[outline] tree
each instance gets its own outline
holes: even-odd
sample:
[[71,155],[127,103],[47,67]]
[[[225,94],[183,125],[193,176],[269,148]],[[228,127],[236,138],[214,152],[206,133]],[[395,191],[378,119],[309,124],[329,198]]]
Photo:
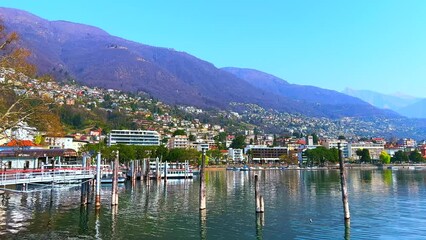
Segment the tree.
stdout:
[[40,131],[44,131],[51,135],[59,135],[63,133],[62,126],[58,118],[53,111],[53,101],[47,98],[39,97],[35,91],[29,91],[23,86],[19,86],[16,82],[18,79],[31,77],[35,75],[36,70],[35,66],[27,62],[27,59],[30,54],[28,50],[17,47],[16,42],[19,38],[17,33],[13,32],[8,34],[2,22],[0,22],[0,67],[4,68],[7,73],[5,73],[5,80],[0,83],[0,138],[6,137],[6,131],[18,128],[21,124],[26,123],[37,128]]
[[409,155],[409,160],[416,163],[423,162],[425,160],[419,152],[415,150],[416,151],[411,151]]
[[370,154],[368,149],[357,149],[356,151],[356,155],[360,157],[359,161],[362,162],[371,162],[371,159]]
[[389,154],[387,152],[383,151],[382,151],[379,157],[380,161],[384,164],[389,164],[391,160],[391,158]]
[[407,162],[409,159],[406,153],[401,150],[400,150],[396,152],[395,152],[394,156],[391,158],[391,162],[399,162],[397,163]]
[[186,136],[186,134],[185,130],[181,129],[177,129],[179,130],[175,130],[173,133],[173,136],[182,135]]
[[216,149],[214,150],[208,150],[206,154],[207,155],[217,164],[219,164],[220,161],[223,157],[223,155],[220,150]]
[[196,136],[191,134],[190,133],[189,138],[188,136],[189,141],[193,142],[196,141]]
[[371,162],[371,159],[370,154],[368,149],[362,149],[361,163],[362,162]]
[[241,135],[239,135],[235,137],[232,142],[230,146],[230,148],[237,149],[243,149],[246,145],[245,140],[245,136]]

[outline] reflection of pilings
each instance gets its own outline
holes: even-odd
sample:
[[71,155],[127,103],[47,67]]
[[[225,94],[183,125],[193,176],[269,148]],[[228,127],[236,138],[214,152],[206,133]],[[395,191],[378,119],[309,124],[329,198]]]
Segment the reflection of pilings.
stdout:
[[96,187],[95,202],[95,206],[97,209],[100,208],[101,204],[100,202],[101,196],[100,198],[101,180],[101,154],[99,151],[97,157],[96,174]]
[[95,213],[95,239],[102,239],[100,232],[100,214],[99,214],[100,212],[98,208],[96,208]]
[[345,232],[344,239],[346,240],[350,240],[350,221],[351,220],[347,219],[345,221]]
[[86,233],[88,229],[88,223],[89,219],[88,210],[86,205],[81,205],[80,210],[80,220],[79,224],[80,230],[82,233]]
[[111,207],[111,215],[112,219],[111,224],[111,239],[117,239],[120,237],[115,235],[117,234],[116,231],[117,220],[118,210],[118,205],[115,205]]
[[200,174],[200,185],[199,198],[200,210],[202,210],[206,209],[206,197],[205,178],[205,151],[203,148],[202,152],[202,156]]
[[88,185],[88,181],[82,180],[83,182],[81,184],[81,205],[84,205],[88,204],[88,190],[89,186]]
[[265,223],[264,222],[264,213],[257,213],[256,216],[256,239],[263,239],[263,227]]
[[255,194],[256,212],[259,213],[263,213],[264,211],[264,201],[263,196],[259,194],[259,184],[258,175],[255,175]]
[[204,240],[207,239],[207,234],[206,217],[207,219],[206,213],[206,209],[204,209],[200,211],[200,239]]
[[119,159],[119,153],[117,150],[116,155],[116,157],[114,162],[113,171],[112,189],[111,204],[112,205],[118,205],[118,177]]
[[340,143],[338,143],[338,144],[339,164],[340,168],[341,190],[342,188],[342,199],[344,212],[344,216],[345,222],[349,222],[350,216],[349,204],[348,199],[348,193],[347,189],[346,176],[345,172],[344,165]]

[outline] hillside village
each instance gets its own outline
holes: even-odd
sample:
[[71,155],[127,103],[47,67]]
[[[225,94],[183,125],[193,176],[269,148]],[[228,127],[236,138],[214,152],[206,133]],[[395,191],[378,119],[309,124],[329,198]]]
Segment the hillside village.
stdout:
[[[411,138],[402,138],[386,139],[378,135],[386,130],[391,130],[397,126],[390,122],[376,124],[352,118],[346,118],[335,120],[324,118],[308,118],[303,116],[267,110],[253,104],[230,103],[234,111],[203,110],[192,106],[179,106],[173,107],[151,98],[146,94],[127,94],[117,90],[83,86],[71,82],[65,83],[59,83],[49,79],[42,80],[29,78],[10,69],[2,68],[0,72],[0,84],[13,84],[16,93],[24,92],[51,99],[59,106],[72,106],[89,112],[96,109],[106,112],[118,112],[131,118],[134,125],[141,129],[140,134],[155,133],[157,140],[153,145],[163,145],[170,149],[178,148],[202,150],[222,150],[221,162],[243,162],[252,161],[262,163],[283,161],[288,158],[297,159],[301,162],[305,160],[304,151],[321,146],[328,148],[337,148],[337,142],[341,143],[344,155],[348,160],[357,160],[360,156],[356,154],[358,149],[369,149],[371,159],[379,159],[381,152],[386,151],[391,157],[399,150],[406,152],[417,150],[426,158],[426,144],[423,140],[418,142]],[[106,131],[98,126],[92,126],[86,129],[77,129],[71,130],[62,136],[49,136],[25,123],[21,123],[13,129],[9,129],[0,140],[3,149],[12,148],[24,143],[24,147],[35,148],[73,149],[80,157],[82,146],[89,144],[96,144],[101,141],[110,144],[115,144],[121,142],[111,142],[112,129]],[[244,136],[244,149],[228,149],[237,136]],[[38,136],[43,136],[44,142],[40,144],[31,143]],[[175,135],[178,130],[181,134]],[[312,136],[316,138],[314,142]]]

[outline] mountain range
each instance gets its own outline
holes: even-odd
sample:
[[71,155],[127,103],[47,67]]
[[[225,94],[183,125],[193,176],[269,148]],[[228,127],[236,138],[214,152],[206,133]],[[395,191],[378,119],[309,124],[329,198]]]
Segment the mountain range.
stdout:
[[291,84],[275,76],[252,69],[230,68],[219,69],[212,64],[189,54],[168,48],[156,47],[130,41],[111,35],[97,27],[63,21],[49,21],[24,11],[7,8],[0,8],[0,16],[7,30],[17,32],[20,37],[20,46],[29,49],[32,53],[30,60],[37,65],[39,74],[52,74],[58,81],[73,80],[85,85],[117,89],[128,92],[135,92],[142,91],[169,104],[193,105],[198,107],[227,109],[231,102],[250,103],[284,112],[297,113],[312,116],[336,118],[345,116],[352,117],[367,117],[371,116],[386,117],[398,117],[396,113],[390,110],[377,108],[362,100],[336,91],[328,90],[317,87]]
[[383,94],[372,91],[366,90],[356,90],[347,88],[342,93],[359,98],[367,102],[376,107],[385,109],[389,109],[398,113],[404,116],[412,118],[426,118],[426,98],[418,98],[410,96],[398,94],[392,95]]

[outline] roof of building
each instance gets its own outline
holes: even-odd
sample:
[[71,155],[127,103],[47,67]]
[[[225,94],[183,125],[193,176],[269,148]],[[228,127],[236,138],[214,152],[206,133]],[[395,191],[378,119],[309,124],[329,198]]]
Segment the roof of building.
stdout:
[[11,147],[27,147],[38,146],[38,145],[34,143],[30,140],[18,140],[14,139],[12,140],[4,145],[4,146]]
[[12,149],[8,150],[0,151],[0,157],[16,157],[20,156],[33,157],[38,157],[36,158],[43,157],[77,157],[77,153],[75,150],[71,149]]

